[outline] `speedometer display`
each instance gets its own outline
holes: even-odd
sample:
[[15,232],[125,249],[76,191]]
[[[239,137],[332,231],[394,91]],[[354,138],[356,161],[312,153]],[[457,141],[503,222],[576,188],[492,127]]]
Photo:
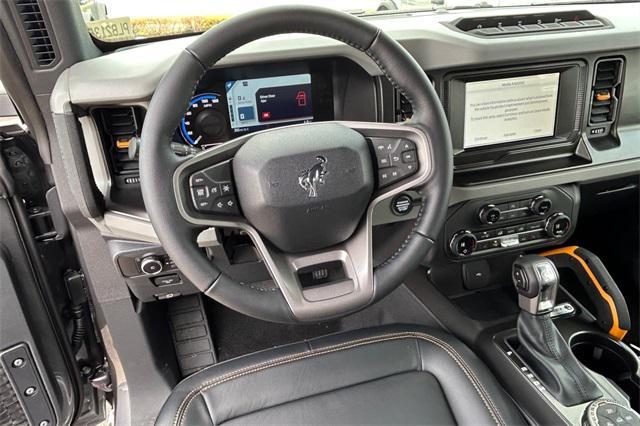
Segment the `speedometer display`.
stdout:
[[180,129],[182,136],[187,143],[195,147],[203,147],[207,145],[222,142],[226,140],[227,132],[227,121],[225,108],[222,104],[222,98],[217,93],[206,93],[194,97],[190,102],[188,110],[185,114],[181,122]]

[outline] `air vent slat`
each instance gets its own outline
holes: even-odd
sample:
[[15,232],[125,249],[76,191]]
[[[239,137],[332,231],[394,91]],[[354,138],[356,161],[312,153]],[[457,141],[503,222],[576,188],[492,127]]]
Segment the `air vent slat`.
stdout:
[[53,64],[56,59],[56,54],[54,45],[48,33],[47,26],[38,1],[30,0],[15,0],[16,9],[20,18],[25,35],[29,42],[34,59],[37,65],[41,67],[45,67]]
[[[128,148],[126,147],[131,139],[135,137],[139,137],[141,128],[138,123],[139,115],[134,107],[114,107],[112,108],[101,108],[97,110],[95,116],[100,121],[103,132],[108,140],[105,141],[106,149],[110,154],[113,171],[116,175],[131,175],[138,174],[138,160],[129,158]],[[124,142],[124,148],[120,146]]]
[[616,108],[619,96],[622,73],[622,59],[618,58],[600,60],[596,64],[593,81],[591,107],[589,118],[590,124],[600,125],[613,122],[615,118]]

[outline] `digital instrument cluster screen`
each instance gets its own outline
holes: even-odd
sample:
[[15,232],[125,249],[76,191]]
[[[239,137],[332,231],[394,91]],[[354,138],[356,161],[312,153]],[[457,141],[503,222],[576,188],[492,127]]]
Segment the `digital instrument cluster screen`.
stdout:
[[273,125],[296,122],[311,122],[314,118],[312,99],[312,89],[311,74],[297,74],[294,75],[227,81],[225,85],[230,124],[234,132],[243,132]]
[[483,146],[507,142],[549,137],[554,135],[556,119],[560,72],[469,82],[465,83],[464,133],[463,144],[464,148]]

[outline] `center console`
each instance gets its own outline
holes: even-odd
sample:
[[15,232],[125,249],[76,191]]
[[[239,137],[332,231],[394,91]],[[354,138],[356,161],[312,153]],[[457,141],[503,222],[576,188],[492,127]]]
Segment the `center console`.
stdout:
[[[425,278],[408,283],[409,287],[448,328],[474,349],[491,368],[509,393],[534,424],[599,425],[640,424],[640,355],[622,341],[625,332],[635,326],[624,313],[624,298],[601,261],[582,247],[563,247],[583,240],[583,229],[574,237],[575,230],[595,203],[587,187],[570,184],[553,186],[497,196],[485,195],[450,206],[436,252],[426,261],[428,285],[424,285]],[[542,254],[548,265],[551,260],[559,272],[553,273],[554,286],[539,278],[550,275],[542,270],[539,277],[533,268],[512,276],[512,265],[523,264],[532,253]],[[475,149],[479,152],[499,147],[500,143]]]

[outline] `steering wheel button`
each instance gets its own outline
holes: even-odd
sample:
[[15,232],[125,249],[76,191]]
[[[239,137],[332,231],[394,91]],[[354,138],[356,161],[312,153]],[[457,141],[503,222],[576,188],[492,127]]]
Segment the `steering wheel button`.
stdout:
[[370,140],[374,147],[374,151],[377,157],[384,156],[391,154],[397,151],[400,141],[399,139],[379,138],[371,138]]
[[406,151],[402,153],[402,161],[405,163],[414,163],[417,161],[416,156],[416,151]]
[[211,200],[210,193],[208,187],[204,186],[195,186],[191,188],[191,194],[193,203],[197,211],[206,211],[211,204]]
[[198,200],[194,201],[194,204],[197,211],[201,211],[201,212],[210,210],[211,205],[213,201],[206,199],[208,200]]
[[391,157],[391,163],[392,165],[396,165],[402,162],[402,158],[401,154],[399,154],[393,153],[395,154],[391,154],[390,159]]
[[381,168],[385,168],[390,166],[390,159],[388,155],[382,155],[377,157],[378,163],[378,167]]
[[221,192],[220,190],[220,186],[218,184],[214,183],[214,184],[209,185],[209,191],[212,198],[215,198],[219,196]]
[[199,172],[192,175],[191,174],[190,181],[190,186],[205,185],[208,181],[206,176],[203,172]]
[[400,168],[403,172],[403,176],[408,176],[416,172],[418,168],[418,164],[416,163],[405,163],[400,165]]
[[238,203],[234,196],[222,196],[213,201],[211,209],[213,212],[227,214],[239,214]]
[[402,178],[402,176],[398,167],[390,167],[383,169],[379,170],[378,175],[379,187],[383,187],[391,184]]
[[220,186],[220,194],[223,195],[230,195],[234,193],[232,185],[230,182],[221,182],[219,188]]
[[392,200],[391,207],[393,213],[399,216],[407,215],[412,209],[413,205],[413,199],[409,195],[405,194],[400,194]]
[[403,140],[401,146],[402,151],[413,150],[417,149],[416,148],[415,143],[411,142],[413,141]]
[[205,199],[209,197],[209,189],[205,186],[196,186],[191,188],[192,193],[195,199]]

